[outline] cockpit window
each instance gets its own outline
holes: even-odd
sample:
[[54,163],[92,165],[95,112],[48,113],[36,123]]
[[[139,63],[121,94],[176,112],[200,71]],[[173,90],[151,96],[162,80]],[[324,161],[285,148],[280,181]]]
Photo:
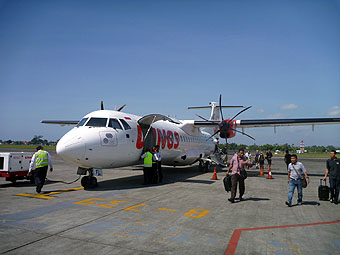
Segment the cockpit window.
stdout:
[[117,119],[111,119],[109,120],[109,124],[108,126],[115,129],[122,129],[122,127],[120,123],[119,123]]
[[129,125],[124,119],[120,119],[120,120],[123,125],[125,130],[131,129],[131,127]]
[[99,127],[106,127],[107,118],[92,118],[87,122],[86,126]]
[[83,126],[88,119],[89,118],[83,118],[77,125],[77,127],[82,126]]

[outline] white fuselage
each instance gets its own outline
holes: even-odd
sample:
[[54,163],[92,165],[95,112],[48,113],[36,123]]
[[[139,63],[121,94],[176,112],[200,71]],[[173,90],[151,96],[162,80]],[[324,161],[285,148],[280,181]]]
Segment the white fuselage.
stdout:
[[[99,110],[86,115],[80,123],[61,138],[57,145],[56,151],[64,160],[77,166],[85,168],[111,168],[127,166],[138,164],[142,162],[140,158],[144,147],[145,131],[143,136],[141,128],[137,121],[142,117],[117,111],[105,110]],[[152,124],[147,136],[153,135],[155,144],[159,144],[162,155],[162,164],[169,165],[188,165],[193,163],[202,157],[210,156],[214,151],[215,144],[209,134],[194,126],[192,121],[182,121],[178,124],[168,121],[159,120]]]

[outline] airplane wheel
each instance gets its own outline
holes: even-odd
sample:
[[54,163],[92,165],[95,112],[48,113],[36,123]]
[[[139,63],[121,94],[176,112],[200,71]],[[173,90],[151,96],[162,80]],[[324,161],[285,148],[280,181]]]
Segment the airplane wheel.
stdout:
[[84,176],[81,180],[81,184],[84,188],[85,189],[92,189],[98,186],[97,179],[94,177],[88,176]]
[[210,163],[208,162],[206,162],[204,166],[204,172],[208,172],[210,168]]
[[199,161],[199,170],[200,172],[204,172],[204,162],[203,161]]

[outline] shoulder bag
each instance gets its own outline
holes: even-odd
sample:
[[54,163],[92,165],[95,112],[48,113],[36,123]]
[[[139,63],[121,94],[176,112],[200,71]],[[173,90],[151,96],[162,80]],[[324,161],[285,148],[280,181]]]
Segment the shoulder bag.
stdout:
[[295,168],[293,164],[292,165],[292,166],[295,172],[301,180],[302,184],[302,188],[306,188],[308,184],[306,179],[305,176],[301,176]]
[[[240,175],[243,180],[247,179],[247,171],[243,168],[241,168],[240,171]],[[239,160],[237,156],[238,168],[239,166]]]

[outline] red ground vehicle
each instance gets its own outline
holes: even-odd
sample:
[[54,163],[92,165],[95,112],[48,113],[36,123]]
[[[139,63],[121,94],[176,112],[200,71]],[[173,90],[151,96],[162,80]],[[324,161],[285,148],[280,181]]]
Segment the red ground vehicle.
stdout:
[[31,177],[27,177],[30,162],[33,155],[33,153],[21,152],[0,152],[0,177],[2,177],[6,178],[6,181],[16,182],[18,180],[28,179],[32,182],[34,182],[33,175]]

